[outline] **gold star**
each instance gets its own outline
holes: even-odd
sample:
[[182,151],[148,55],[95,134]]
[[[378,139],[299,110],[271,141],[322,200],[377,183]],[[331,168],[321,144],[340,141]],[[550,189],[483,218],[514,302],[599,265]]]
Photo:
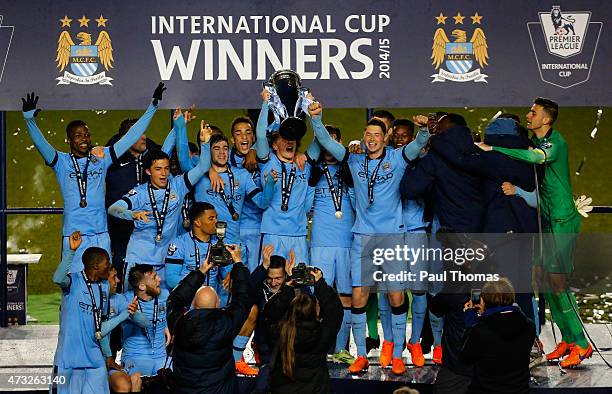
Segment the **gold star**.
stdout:
[[483,16],[478,15],[477,11],[474,15],[470,17],[472,20],[472,24],[481,24],[481,19],[482,21]]
[[87,19],[83,14],[82,18],[76,20],[78,20],[80,24],[79,28],[80,27],[84,27],[82,26],[88,27],[88,22],[89,24],[90,19]]
[[97,27],[102,27],[100,26],[106,27],[106,22],[109,20],[100,15],[101,16],[97,19],[94,20],[97,22]]
[[465,16],[462,16],[459,11],[456,16],[453,16],[454,21],[455,19],[455,24],[463,24],[463,20],[465,19]]
[[435,19],[437,20],[437,24],[445,24],[445,20],[448,18],[441,13],[443,12],[440,12],[439,16],[436,16]]
[[62,24],[61,28],[62,27],[70,27],[70,23],[72,22],[72,19],[70,19],[66,16],[64,16],[64,18],[59,20]]

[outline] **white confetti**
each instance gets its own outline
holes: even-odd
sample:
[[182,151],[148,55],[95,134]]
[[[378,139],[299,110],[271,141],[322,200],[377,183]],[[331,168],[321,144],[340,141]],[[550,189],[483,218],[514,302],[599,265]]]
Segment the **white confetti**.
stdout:
[[30,147],[26,147],[26,150],[29,151],[33,149],[34,149],[35,146],[33,145],[28,146]]

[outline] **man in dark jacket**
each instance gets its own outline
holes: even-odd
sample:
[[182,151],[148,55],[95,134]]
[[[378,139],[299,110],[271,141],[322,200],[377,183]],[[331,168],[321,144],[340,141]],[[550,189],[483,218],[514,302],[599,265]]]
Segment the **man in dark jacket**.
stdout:
[[[433,151],[458,168],[482,179],[482,192],[485,209],[483,233],[513,234],[520,233],[534,234],[538,231],[536,209],[530,207],[525,200],[517,195],[505,195],[502,189],[503,182],[509,182],[525,191],[532,192],[535,188],[535,178],[532,166],[526,163],[514,160],[496,151],[464,153],[454,148],[448,140],[434,138],[431,143]],[[494,273],[509,277],[519,293],[516,296],[517,302],[528,318],[535,320],[532,301],[531,278],[532,248],[531,236],[511,235],[495,236],[489,235],[487,245],[495,252],[488,267]],[[530,144],[526,136],[521,136],[516,121],[508,118],[498,118],[485,128],[485,143],[506,148],[527,149]]]
[[[429,150],[428,154],[406,169],[400,185],[400,191],[403,199],[414,199],[429,193],[434,203],[434,212],[442,227],[448,232],[463,233],[478,233],[482,231],[482,222],[484,214],[481,179],[455,167],[434,151]],[[462,305],[469,299],[469,289],[446,282],[443,292],[433,297],[430,307],[431,312],[438,316],[444,316],[444,326],[442,340],[443,354],[442,365],[434,389],[435,393],[464,393],[471,377],[471,366],[459,359],[459,351],[464,332]],[[467,154],[475,151],[471,132],[463,118],[456,114],[448,114],[440,118],[434,129],[434,136],[430,140],[439,139],[448,142],[459,154]]]
[[[468,393],[528,393],[530,376],[529,369],[529,355],[535,336],[535,324],[526,317],[514,303],[514,291],[508,279],[502,278],[498,281],[488,282],[482,289],[480,304],[473,305],[471,301],[466,304],[465,316],[467,329],[461,351],[461,357],[465,362],[474,363],[472,380],[468,389]],[[476,317],[476,309],[481,311],[480,317]]]
[[[226,246],[235,263],[231,273],[231,302],[227,308],[219,309],[219,297],[212,288],[203,285],[207,272],[212,266],[207,259],[200,269],[192,272],[182,280],[169,296],[167,307],[168,311],[168,325],[173,335],[173,367],[176,386],[175,393],[233,393],[237,391],[235,372],[235,364],[232,352],[232,344],[234,337],[238,334],[248,315],[250,308],[248,290],[248,270],[241,262],[240,248],[235,245]],[[187,312],[191,303],[194,309]]]

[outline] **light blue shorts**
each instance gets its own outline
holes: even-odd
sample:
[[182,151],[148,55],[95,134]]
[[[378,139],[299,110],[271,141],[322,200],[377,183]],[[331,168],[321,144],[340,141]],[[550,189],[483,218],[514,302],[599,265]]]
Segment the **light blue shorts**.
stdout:
[[347,295],[352,293],[350,258],[350,248],[334,247],[311,247],[311,265],[318,267],[322,270],[324,278],[329,286],[335,286],[338,293]]

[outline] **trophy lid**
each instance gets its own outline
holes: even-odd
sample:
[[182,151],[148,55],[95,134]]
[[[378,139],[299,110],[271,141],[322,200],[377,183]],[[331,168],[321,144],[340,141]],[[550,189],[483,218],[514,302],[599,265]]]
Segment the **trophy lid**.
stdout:
[[301,88],[301,79],[298,73],[292,70],[288,69],[278,70],[271,75],[268,81],[274,85],[278,84],[282,80],[287,79],[290,86],[293,82],[297,88]]

